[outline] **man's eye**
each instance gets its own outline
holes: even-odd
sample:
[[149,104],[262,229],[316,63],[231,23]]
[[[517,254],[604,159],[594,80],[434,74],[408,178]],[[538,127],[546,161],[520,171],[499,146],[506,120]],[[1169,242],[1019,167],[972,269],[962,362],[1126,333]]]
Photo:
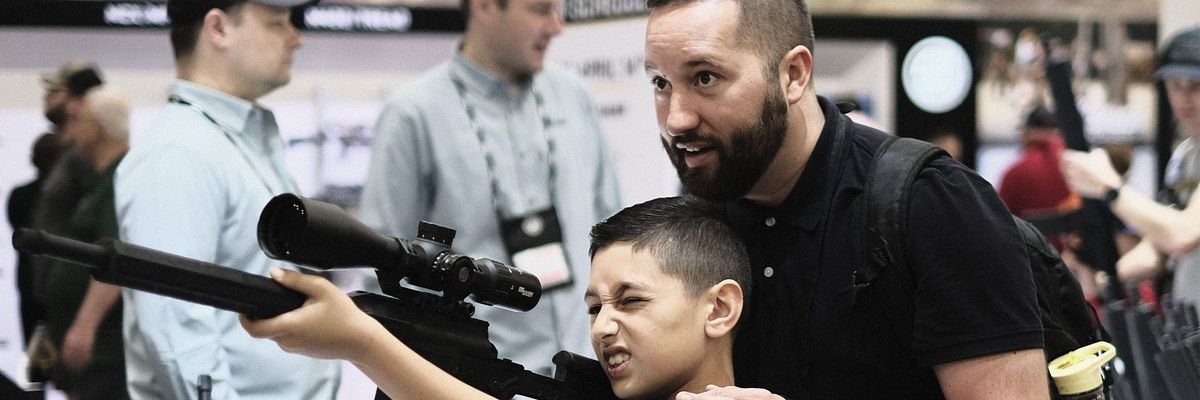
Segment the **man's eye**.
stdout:
[[669,83],[661,77],[655,77],[651,79],[651,83],[657,91],[661,91],[666,89],[669,87]]
[[600,313],[601,306],[598,304],[594,305],[589,305],[587,309],[588,310],[588,314],[593,316],[598,315],[599,311]]
[[710,86],[715,83],[716,79],[716,75],[710,72],[702,72],[697,75],[696,80],[697,84],[701,86]]

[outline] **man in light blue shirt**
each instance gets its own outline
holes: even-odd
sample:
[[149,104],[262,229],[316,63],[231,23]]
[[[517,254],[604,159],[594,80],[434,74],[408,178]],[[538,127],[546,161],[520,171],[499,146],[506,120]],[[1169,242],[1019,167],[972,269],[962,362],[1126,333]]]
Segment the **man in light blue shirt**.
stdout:
[[391,95],[375,129],[371,163],[361,206],[361,219],[377,231],[399,237],[416,238],[418,221],[425,220],[457,229],[454,251],[473,257],[493,258],[538,275],[545,289],[538,305],[531,311],[518,313],[491,307],[476,307],[476,316],[491,323],[489,333],[500,354],[536,372],[550,374],[553,354],[564,349],[580,354],[590,354],[589,319],[583,299],[590,264],[588,228],[621,208],[615,173],[590,97],[576,77],[561,69],[542,66],[549,41],[561,32],[561,0],[466,0],[462,6],[468,23],[459,54]]
[[[290,8],[306,0],[172,0],[167,4],[179,80],[171,84],[169,104],[117,169],[115,196],[122,241],[263,275],[273,263],[257,246],[256,225],[261,209],[276,194],[297,191],[283,164],[283,146],[273,113],[255,103],[258,98],[289,82],[293,51],[301,45],[300,36],[290,22]],[[339,364],[285,353],[272,343],[251,338],[239,325],[238,314],[129,289],[123,290],[127,372],[130,395],[136,399],[195,399],[200,375],[212,377],[211,396],[218,399],[333,399],[339,382]]]

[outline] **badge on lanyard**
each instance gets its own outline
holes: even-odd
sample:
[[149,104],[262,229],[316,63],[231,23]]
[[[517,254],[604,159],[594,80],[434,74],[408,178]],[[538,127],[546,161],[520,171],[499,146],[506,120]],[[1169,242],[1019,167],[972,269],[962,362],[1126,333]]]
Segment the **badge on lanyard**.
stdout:
[[570,284],[573,280],[571,268],[567,259],[563,243],[561,227],[554,206],[541,211],[501,221],[501,229],[504,243],[514,266],[536,276],[541,283],[543,291],[547,291]]

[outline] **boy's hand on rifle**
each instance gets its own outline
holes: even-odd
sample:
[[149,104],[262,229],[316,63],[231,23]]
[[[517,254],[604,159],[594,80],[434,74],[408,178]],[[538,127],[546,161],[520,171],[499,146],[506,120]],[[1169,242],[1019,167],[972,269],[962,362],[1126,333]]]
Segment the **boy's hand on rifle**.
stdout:
[[349,297],[329,281],[321,277],[272,267],[270,276],[282,285],[305,294],[308,298],[300,308],[268,319],[250,320],[244,314],[240,318],[241,324],[252,337],[273,339],[284,351],[322,359],[342,359],[354,362],[369,354],[373,340],[392,337],[380,324],[357,308]]

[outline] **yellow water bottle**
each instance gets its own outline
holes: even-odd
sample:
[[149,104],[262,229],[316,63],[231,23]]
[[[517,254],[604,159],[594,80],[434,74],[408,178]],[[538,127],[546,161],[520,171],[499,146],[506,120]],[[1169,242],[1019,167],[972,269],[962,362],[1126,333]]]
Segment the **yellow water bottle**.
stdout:
[[1112,344],[1100,341],[1073,351],[1055,359],[1048,364],[1049,373],[1063,398],[1069,400],[1103,400],[1107,397],[1104,392],[1103,378],[1100,368],[1116,356],[1116,349]]

